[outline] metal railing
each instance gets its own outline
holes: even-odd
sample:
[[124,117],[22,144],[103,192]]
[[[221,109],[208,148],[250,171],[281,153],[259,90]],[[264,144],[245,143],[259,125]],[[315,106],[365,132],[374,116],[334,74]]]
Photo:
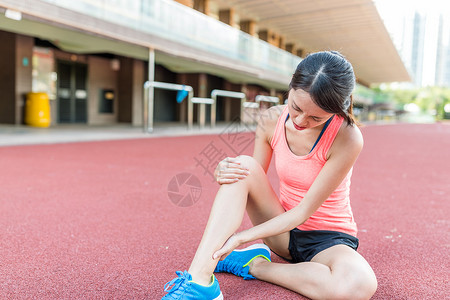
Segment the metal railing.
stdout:
[[215,128],[216,120],[216,109],[217,97],[221,96],[223,97],[236,98],[241,100],[241,110],[240,114],[241,120],[242,122],[243,116],[243,103],[245,102],[245,98],[246,98],[245,94],[241,92],[236,92],[223,90],[214,89],[211,93],[211,97],[214,101],[211,108],[211,126]]
[[241,104],[240,107],[240,120],[243,121],[245,108],[260,108],[261,102],[267,102],[277,104],[279,103],[279,98],[270,96],[261,95],[257,95],[254,102],[245,102],[246,95],[244,93],[231,91],[214,89],[211,93],[211,98],[193,97],[194,91],[191,86],[171,83],[152,81],[147,81],[144,85],[144,106],[143,131],[149,133],[153,132],[154,115],[154,88],[177,91],[188,91],[187,108],[188,129],[193,129],[193,122],[194,104],[199,104],[198,121],[201,129],[205,127],[206,119],[206,104],[210,105],[211,123],[211,127],[215,127],[216,121],[217,97],[226,97],[240,99]]
[[279,100],[280,101],[278,97],[262,95],[257,95],[254,102],[250,101],[246,102],[243,103],[243,105],[242,109],[248,108],[252,109],[256,109],[258,111],[253,111],[251,117],[250,116],[251,123],[257,123],[258,118],[261,113],[261,102],[265,102],[275,104],[275,105],[279,104]]
[[267,102],[275,104],[279,104],[280,99],[278,97],[272,96],[261,95],[257,95],[255,98],[255,101],[258,103],[263,102]]
[[206,109],[205,105],[208,104],[210,105],[211,115],[213,114],[213,109],[215,102],[215,100],[211,98],[207,98],[193,97],[192,99],[191,97],[191,102],[196,104],[200,104],[198,114],[198,119],[200,127],[200,128],[204,128],[206,119]]
[[279,104],[279,99],[278,97],[262,95],[257,95],[254,102],[250,101],[247,101],[243,103],[243,107],[246,108],[260,108],[261,104],[261,102],[266,102],[275,104]]
[[188,127],[191,128],[193,121],[193,106],[192,102],[193,94],[193,89],[191,86],[178,84],[169,83],[153,81],[147,81],[144,85],[144,119],[143,126],[144,132],[153,132],[153,124],[154,118],[153,114],[154,102],[154,94],[153,89],[156,88],[178,91],[183,91],[183,90],[188,92]]

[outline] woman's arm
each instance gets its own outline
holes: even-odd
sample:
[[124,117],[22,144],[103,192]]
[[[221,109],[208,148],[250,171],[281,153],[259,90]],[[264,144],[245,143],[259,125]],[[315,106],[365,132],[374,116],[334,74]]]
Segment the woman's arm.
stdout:
[[336,138],[335,142],[329,152],[329,158],[299,205],[288,211],[266,222],[242,232],[239,237],[244,243],[258,239],[280,234],[288,231],[304,223],[322,204],[336,189],[342,182],[356,161],[363,146],[363,139],[361,133],[357,127],[348,127],[344,124],[341,130],[340,136]]
[[[257,160],[266,172],[270,164],[272,153],[272,149],[270,145],[271,139],[279,116],[284,106],[275,106],[268,109],[261,114],[255,134],[253,157]],[[240,164],[240,160],[237,158],[227,157],[219,163],[215,170],[214,174],[216,181],[220,184],[227,184],[236,182],[241,179],[245,178],[249,174],[247,169]]]
[[328,154],[328,159],[324,166],[306,194],[303,200],[294,208],[272,219],[251,228],[235,234],[230,239],[215,255],[219,257],[229,252],[230,249],[251,241],[277,235],[288,231],[304,223],[322,204],[336,189],[342,182],[354,164],[362,149],[363,143],[362,135],[357,127],[346,127],[344,123],[333,145]]
[[266,173],[269,167],[272,156],[273,151],[271,147],[271,142],[278,119],[284,107],[284,105],[280,106],[274,106],[268,109],[261,114],[255,134],[255,139],[253,157],[256,161],[258,161]]

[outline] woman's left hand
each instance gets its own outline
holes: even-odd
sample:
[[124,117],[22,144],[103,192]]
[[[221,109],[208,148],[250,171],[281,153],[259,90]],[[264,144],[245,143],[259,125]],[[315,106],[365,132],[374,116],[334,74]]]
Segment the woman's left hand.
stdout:
[[213,258],[214,260],[219,258],[221,260],[225,259],[233,250],[242,244],[242,243],[239,238],[238,233],[235,233],[226,241],[222,247],[213,254]]

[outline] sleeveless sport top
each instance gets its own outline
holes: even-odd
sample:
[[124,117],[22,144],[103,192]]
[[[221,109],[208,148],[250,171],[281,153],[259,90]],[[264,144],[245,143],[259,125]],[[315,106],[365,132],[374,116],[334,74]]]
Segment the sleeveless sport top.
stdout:
[[[330,122],[328,126],[320,137],[311,151],[308,155],[301,156],[294,154],[290,149],[286,138],[285,125],[285,121],[288,116],[288,107],[286,106],[278,120],[271,143],[274,153],[276,169],[280,182],[280,201],[285,210],[289,210],[299,204],[302,200],[326,162],[327,153],[331,146],[344,120],[342,117],[335,115]],[[355,236],[357,233],[357,228],[354,220],[349,197],[352,168],[339,186],[309,219],[297,228],[301,230],[330,230],[342,232]]]

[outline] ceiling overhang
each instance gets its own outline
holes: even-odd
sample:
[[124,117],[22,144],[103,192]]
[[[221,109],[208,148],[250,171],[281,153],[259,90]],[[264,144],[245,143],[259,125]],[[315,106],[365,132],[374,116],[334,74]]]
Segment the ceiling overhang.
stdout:
[[220,9],[234,8],[240,16],[241,20],[251,19],[255,21],[260,29],[270,29],[282,35],[286,42],[293,43],[306,53],[324,50],[336,50],[346,56],[353,65],[358,81],[367,85],[385,82],[395,82],[410,81],[410,77],[372,0],[244,0],[217,0]]

